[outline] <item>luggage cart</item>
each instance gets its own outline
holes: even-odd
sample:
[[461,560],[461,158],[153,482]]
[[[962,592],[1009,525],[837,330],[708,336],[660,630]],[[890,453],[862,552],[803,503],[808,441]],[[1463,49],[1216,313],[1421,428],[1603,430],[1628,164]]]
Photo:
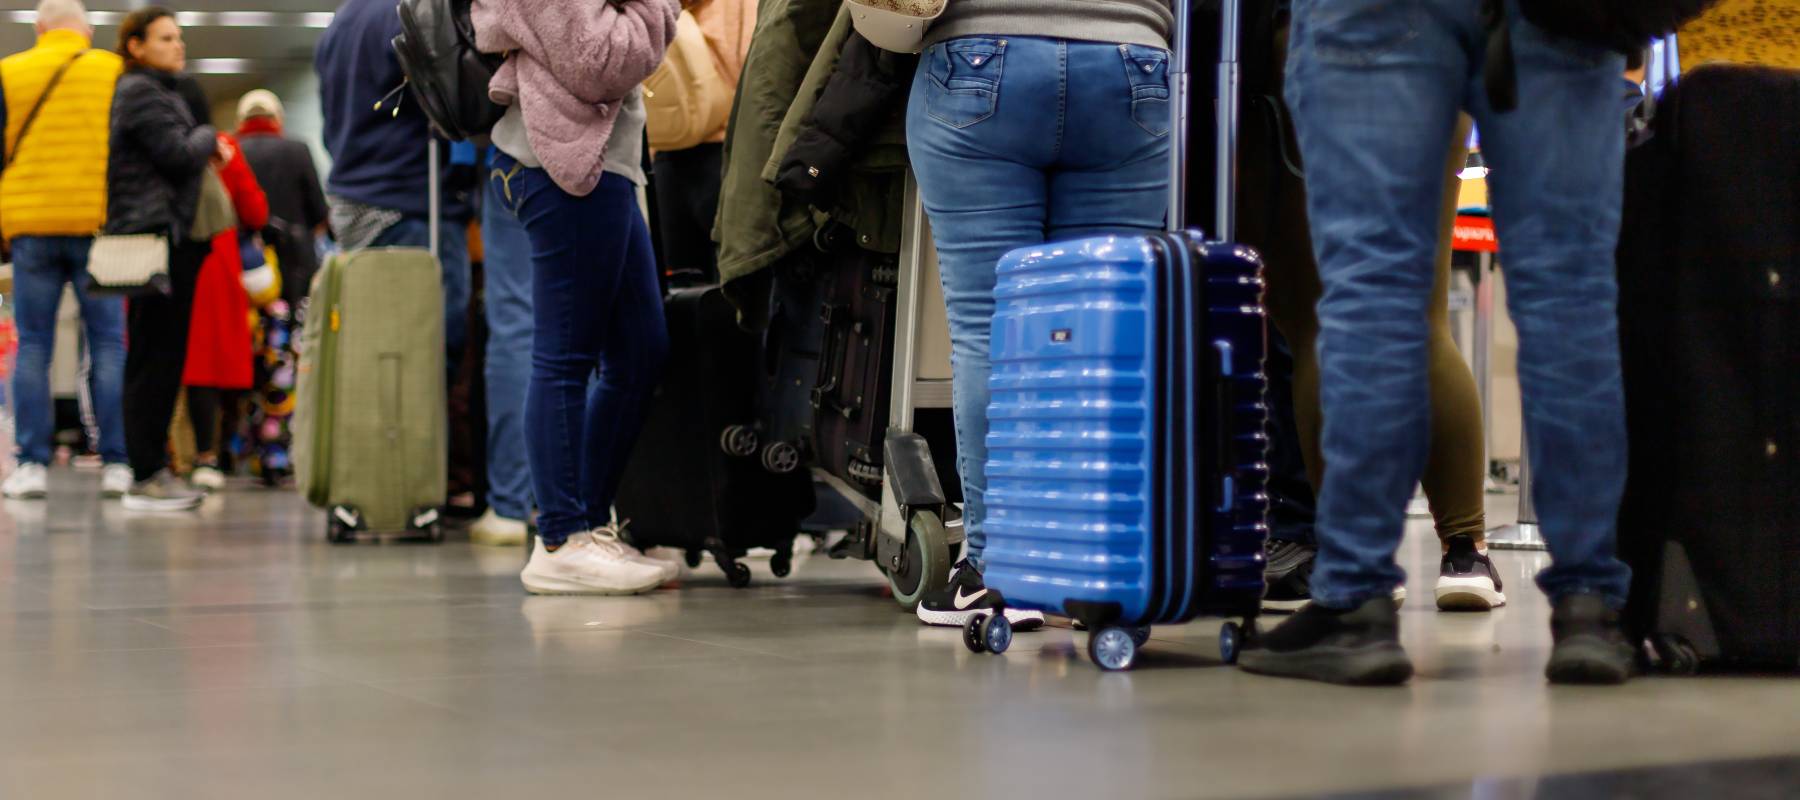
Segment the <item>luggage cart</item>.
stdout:
[[928,440],[913,429],[918,409],[951,409],[952,399],[947,321],[935,250],[916,184],[908,177],[897,282],[889,424],[883,443],[882,487],[879,502],[829,471],[814,469],[817,479],[854,505],[864,517],[830,552],[831,558],[871,560],[887,578],[897,602],[912,610],[925,592],[945,584],[964,534],[961,528],[949,522],[950,508]]

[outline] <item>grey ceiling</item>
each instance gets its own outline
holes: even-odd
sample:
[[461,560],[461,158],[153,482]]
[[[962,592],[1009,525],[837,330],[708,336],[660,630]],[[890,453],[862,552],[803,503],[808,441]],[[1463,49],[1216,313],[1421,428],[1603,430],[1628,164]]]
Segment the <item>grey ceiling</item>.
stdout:
[[[189,26],[183,29],[190,59],[234,58],[251,60],[251,75],[201,75],[201,81],[215,98],[234,97],[284,73],[310,69],[312,51],[322,30],[293,23],[277,27],[229,27]],[[287,14],[333,11],[343,0],[163,0],[163,4],[182,12],[254,11]],[[0,54],[16,52],[31,46],[34,36],[31,26],[0,18]],[[129,0],[86,0],[92,11],[126,11],[148,3]],[[117,28],[106,24],[96,31],[96,46],[111,48],[116,42]],[[35,9],[36,0],[0,0],[0,17],[5,12]],[[292,23],[297,17],[282,20]]]

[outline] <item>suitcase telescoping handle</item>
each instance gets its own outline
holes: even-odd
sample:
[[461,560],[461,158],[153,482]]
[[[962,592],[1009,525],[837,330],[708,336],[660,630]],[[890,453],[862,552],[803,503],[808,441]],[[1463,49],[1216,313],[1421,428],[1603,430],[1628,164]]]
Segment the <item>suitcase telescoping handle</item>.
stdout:
[[[1215,171],[1215,219],[1209,238],[1218,241],[1232,241],[1235,237],[1235,209],[1234,200],[1237,178],[1237,146],[1240,106],[1240,62],[1241,0],[1220,0],[1221,36],[1217,81]],[[1179,232],[1187,225],[1186,179],[1189,156],[1189,115],[1191,48],[1192,0],[1173,0],[1175,31],[1170,69],[1172,124],[1169,230]]]

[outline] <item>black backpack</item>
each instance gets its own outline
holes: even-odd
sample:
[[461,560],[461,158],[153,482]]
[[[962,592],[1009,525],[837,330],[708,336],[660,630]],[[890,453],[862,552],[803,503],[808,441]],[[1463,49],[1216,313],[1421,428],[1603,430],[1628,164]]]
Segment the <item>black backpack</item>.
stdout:
[[403,30],[392,42],[409,87],[433,126],[446,138],[455,141],[473,140],[487,135],[506,110],[488,98],[489,81],[504,62],[504,56],[479,52],[475,45],[475,35],[471,19],[472,0],[399,0],[397,9]]
[[[1721,0],[1519,0],[1519,8],[1526,19],[1550,33],[1627,54],[1637,64],[1653,39],[1673,33],[1682,25],[1702,14]],[[1509,28],[1506,21],[1504,0],[1482,0],[1489,34],[1486,77],[1487,90],[1495,110],[1506,111],[1517,106],[1517,90]]]

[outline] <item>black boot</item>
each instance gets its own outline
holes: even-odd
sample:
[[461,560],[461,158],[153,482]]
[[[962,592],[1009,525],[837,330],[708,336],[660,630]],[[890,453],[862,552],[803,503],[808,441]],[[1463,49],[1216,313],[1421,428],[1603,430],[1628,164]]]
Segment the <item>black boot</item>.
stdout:
[[1571,594],[1556,600],[1551,621],[1554,645],[1546,673],[1550,682],[1558,684],[1615,685],[1625,683],[1633,673],[1636,661],[1634,649],[1625,636],[1618,612],[1608,607],[1600,596],[1591,594]]
[[1276,628],[1256,638],[1240,656],[1240,667],[1254,673],[1350,685],[1395,685],[1407,682],[1413,674],[1413,666],[1399,643],[1397,606],[1391,597],[1378,597],[1348,611],[1331,609],[1315,604],[1308,605]]

